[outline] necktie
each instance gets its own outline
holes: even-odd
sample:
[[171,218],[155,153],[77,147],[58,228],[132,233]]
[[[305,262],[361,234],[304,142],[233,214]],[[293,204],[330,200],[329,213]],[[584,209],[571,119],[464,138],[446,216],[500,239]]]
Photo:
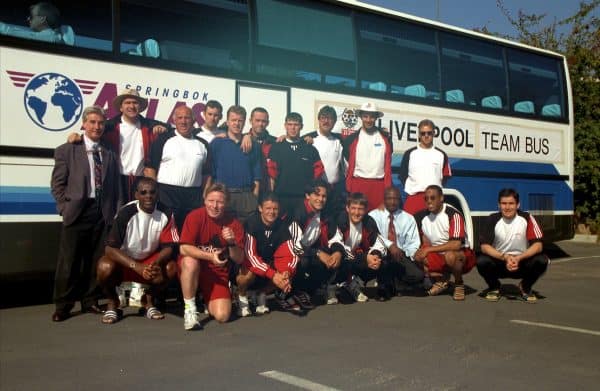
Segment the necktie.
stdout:
[[390,214],[389,217],[388,236],[388,240],[393,241],[391,242],[396,243],[396,233],[394,225],[393,214]]
[[100,156],[100,150],[98,144],[94,144],[93,149],[94,174],[95,194],[96,200],[99,205],[102,192],[102,164]]

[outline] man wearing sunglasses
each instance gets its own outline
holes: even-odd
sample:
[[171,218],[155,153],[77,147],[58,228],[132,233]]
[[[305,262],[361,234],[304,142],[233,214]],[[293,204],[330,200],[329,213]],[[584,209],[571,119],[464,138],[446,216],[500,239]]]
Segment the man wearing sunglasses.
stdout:
[[122,311],[118,309],[120,304],[115,288],[125,280],[150,285],[146,291],[145,304],[145,314],[148,319],[156,320],[163,319],[164,315],[154,306],[153,299],[176,274],[177,270],[173,255],[173,246],[179,239],[173,216],[161,204],[157,204],[157,184],[152,178],[142,177],[138,180],[135,192],[135,199],[119,210],[107,239],[104,256],[99,260],[97,270],[98,283],[103,289],[108,301],[107,309],[102,318],[103,324],[114,324],[122,318]]
[[424,193],[426,187],[430,185],[435,185],[443,187],[448,177],[452,176],[448,158],[445,152],[433,145],[433,140],[435,136],[435,125],[430,119],[424,119],[418,123],[418,133],[419,145],[409,149],[404,153],[400,168],[399,178],[404,185],[404,190],[408,195],[404,204],[404,210],[414,215],[417,212],[425,208]]
[[449,288],[449,281],[448,274],[454,275],[455,285],[453,295],[454,300],[461,301],[465,300],[465,288],[462,276],[470,271],[476,264],[475,253],[471,250],[465,230],[464,218],[457,209],[444,202],[442,188],[436,185],[429,185],[425,190],[424,200],[427,208],[415,214],[415,219],[418,225],[421,236],[421,246],[414,255],[415,261],[423,265],[433,284],[432,288],[427,291],[430,296],[440,295]]

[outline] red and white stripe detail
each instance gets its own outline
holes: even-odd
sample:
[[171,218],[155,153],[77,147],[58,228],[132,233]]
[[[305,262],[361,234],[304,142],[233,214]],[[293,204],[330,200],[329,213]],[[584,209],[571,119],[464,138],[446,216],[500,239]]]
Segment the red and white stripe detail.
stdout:
[[264,273],[269,269],[269,265],[265,263],[262,259],[256,252],[256,242],[255,238],[251,235],[247,233],[246,235],[245,252],[248,259],[253,267],[260,270]]
[[92,94],[99,82],[79,79],[75,79],[74,81],[75,81],[81,90],[83,94]]
[[7,70],[6,72],[8,73],[9,77],[13,83],[14,86],[19,87],[24,87],[31,79],[34,75],[33,73],[27,73]]

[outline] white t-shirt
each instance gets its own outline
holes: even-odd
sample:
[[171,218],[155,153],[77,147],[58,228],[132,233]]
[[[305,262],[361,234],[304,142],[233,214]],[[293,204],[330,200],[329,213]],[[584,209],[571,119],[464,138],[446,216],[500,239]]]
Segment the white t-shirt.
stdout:
[[437,185],[442,187],[443,174],[445,159],[444,153],[434,147],[430,148],[424,148],[417,146],[410,154],[408,173],[405,185],[405,192],[411,195],[425,190],[428,185]]
[[201,187],[204,173],[203,172],[203,167],[208,157],[208,151],[204,143],[195,137],[189,138],[183,137],[175,129],[174,136],[167,139],[162,148],[162,156],[157,178],[158,182],[176,186],[187,187]]
[[217,127],[214,132],[202,126],[200,132],[196,135],[199,137],[203,139],[208,143],[210,143],[215,137],[217,135],[226,132],[223,130],[219,130]]
[[365,131],[361,130],[358,139],[358,143],[356,149],[356,158],[355,163],[354,176],[362,178],[375,179],[379,179],[384,178],[385,172],[385,150],[386,146],[385,141],[379,132],[375,132],[370,134]]
[[121,174],[139,176],[143,175],[144,163],[144,155],[142,133],[139,124],[133,125],[122,121],[119,128],[120,136],[120,143],[121,147],[120,156],[120,170]]

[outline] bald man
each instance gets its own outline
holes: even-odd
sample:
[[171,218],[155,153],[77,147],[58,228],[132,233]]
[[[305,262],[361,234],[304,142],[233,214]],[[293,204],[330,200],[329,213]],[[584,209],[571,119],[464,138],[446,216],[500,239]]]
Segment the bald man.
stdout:
[[149,169],[146,174],[156,179],[159,184],[159,201],[172,210],[174,214],[177,227],[180,231],[186,216],[190,211],[203,205],[203,192],[206,185],[211,182],[211,162],[208,144],[204,139],[194,135],[193,125],[195,120],[192,109],[186,106],[180,106],[175,110],[172,118],[176,129],[161,134],[152,147]]

